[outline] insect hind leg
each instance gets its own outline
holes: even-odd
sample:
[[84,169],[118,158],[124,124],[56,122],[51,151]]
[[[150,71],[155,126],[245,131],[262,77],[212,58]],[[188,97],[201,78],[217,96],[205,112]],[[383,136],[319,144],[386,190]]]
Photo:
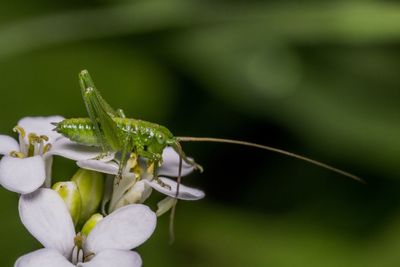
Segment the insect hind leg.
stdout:
[[[87,70],[83,70],[79,75],[79,80],[83,97],[83,98],[87,100],[91,100],[93,105],[99,105],[100,108],[112,117],[115,117],[119,115],[102,97],[100,93],[95,86],[93,81],[90,75]],[[94,110],[94,112],[98,112],[98,110]]]
[[95,129],[95,133],[98,139],[100,140],[103,151],[107,151],[112,150],[116,151],[120,149],[122,144],[118,135],[118,130],[114,118],[118,117],[118,113],[103,99],[100,93],[94,86],[94,84],[88,72],[83,70],[79,75],[82,95],[88,114]]

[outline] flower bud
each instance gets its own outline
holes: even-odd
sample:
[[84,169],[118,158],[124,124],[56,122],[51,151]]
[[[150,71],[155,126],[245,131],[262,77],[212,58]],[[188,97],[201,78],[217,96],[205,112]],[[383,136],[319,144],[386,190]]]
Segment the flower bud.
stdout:
[[91,231],[97,224],[100,221],[104,218],[102,214],[97,213],[95,214],[94,214],[87,220],[82,229],[81,233],[82,235],[87,237]]
[[102,174],[98,172],[83,169],[79,169],[75,174],[71,180],[76,183],[80,193],[82,202],[82,205],[79,222],[79,226],[86,222],[91,215],[96,212],[100,204],[103,195],[104,187],[104,179]]
[[77,225],[78,222],[80,218],[81,210],[82,205],[81,198],[78,188],[75,182],[59,182],[55,184],[54,184],[52,188],[55,191],[59,194],[64,201],[70,213],[72,218],[75,225]]

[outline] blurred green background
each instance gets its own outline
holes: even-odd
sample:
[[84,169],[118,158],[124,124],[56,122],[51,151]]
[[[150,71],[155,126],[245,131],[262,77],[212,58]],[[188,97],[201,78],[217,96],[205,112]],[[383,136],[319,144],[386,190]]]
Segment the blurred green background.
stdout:
[[[86,112],[80,96],[77,75],[80,70],[88,68],[104,97],[115,107],[123,108],[128,116],[165,124],[176,135],[225,137],[246,140],[279,147],[329,163],[361,176],[368,182],[364,185],[300,161],[253,149],[222,144],[184,144],[185,151],[205,167],[205,172],[185,178],[184,183],[206,190],[207,199],[196,202],[180,202],[177,212],[175,244],[168,245],[168,216],[162,217],[155,233],[150,240],[138,249],[146,266],[207,266],[211,267],[268,266],[274,267],[313,266],[400,266],[400,104],[400,3],[395,1],[315,1],[163,0],[117,1],[100,0],[82,1],[16,0],[2,2],[0,12],[0,133],[9,135],[19,118],[29,115],[62,115],[66,117],[85,116]],[[17,206],[18,195],[0,189],[0,266],[12,266],[17,257],[40,247],[19,222]],[[54,167],[56,179],[69,179],[76,169],[72,161],[57,159]]]

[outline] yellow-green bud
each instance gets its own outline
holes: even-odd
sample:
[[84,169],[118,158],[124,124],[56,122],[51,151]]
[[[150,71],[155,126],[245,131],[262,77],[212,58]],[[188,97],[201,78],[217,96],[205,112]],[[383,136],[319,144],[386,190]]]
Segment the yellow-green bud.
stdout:
[[103,219],[103,217],[101,214],[97,213],[93,215],[88,219],[90,220],[87,220],[82,229],[81,234],[87,237],[91,231],[97,224],[97,223]]
[[81,212],[79,221],[79,225],[81,225],[87,221],[92,214],[96,212],[100,204],[103,195],[104,189],[104,178],[102,174],[98,172],[83,169],[79,169],[75,174],[71,180],[75,182],[77,185],[81,196],[82,204]]
[[75,182],[59,182],[55,184],[54,184],[52,188],[54,190],[59,194],[66,204],[73,220],[73,221],[76,226],[80,218],[82,204],[81,200],[81,196],[79,192],[78,188]]

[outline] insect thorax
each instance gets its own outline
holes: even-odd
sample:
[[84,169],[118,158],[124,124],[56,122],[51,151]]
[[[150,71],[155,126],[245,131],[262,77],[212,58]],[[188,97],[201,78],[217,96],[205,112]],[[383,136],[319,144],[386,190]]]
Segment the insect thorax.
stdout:
[[113,118],[122,135],[129,135],[132,148],[138,150],[139,153],[142,150],[152,153],[156,153],[161,154],[163,149],[167,146],[173,143],[175,139],[170,131],[166,127],[153,123],[145,121],[135,119],[123,118]]

